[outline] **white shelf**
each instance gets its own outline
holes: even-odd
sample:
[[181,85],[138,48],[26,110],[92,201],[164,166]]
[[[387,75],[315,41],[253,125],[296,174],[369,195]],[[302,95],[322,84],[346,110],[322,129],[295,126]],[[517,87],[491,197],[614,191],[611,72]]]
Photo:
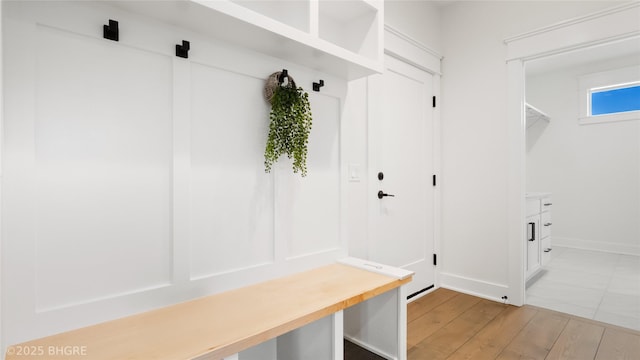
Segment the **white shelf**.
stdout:
[[529,128],[539,121],[541,120],[550,123],[550,116],[545,113],[530,104],[526,103],[525,105],[526,111],[526,127]]
[[304,32],[310,32],[310,2],[306,1],[272,1],[240,0],[229,0],[232,2],[269,18],[290,26]]
[[124,1],[113,2],[120,8],[155,18],[239,46],[271,56],[296,63],[349,80],[383,72],[382,43],[383,16],[382,1],[360,0],[339,1],[323,0],[303,0],[297,1],[275,0],[187,0],[165,1]]
[[319,4],[319,37],[329,42],[337,45],[347,50],[374,60],[377,56],[379,43],[377,30],[379,24],[378,9],[374,7],[369,3],[361,1],[321,1]]

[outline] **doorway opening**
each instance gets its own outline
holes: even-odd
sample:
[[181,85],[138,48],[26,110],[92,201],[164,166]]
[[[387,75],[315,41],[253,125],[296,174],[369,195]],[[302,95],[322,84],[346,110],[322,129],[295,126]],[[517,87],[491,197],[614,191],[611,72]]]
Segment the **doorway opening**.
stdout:
[[[640,38],[631,38],[525,62],[525,101],[544,116],[535,117],[528,113],[525,134],[525,180],[527,223],[536,218],[528,211],[537,198],[546,199],[540,202],[539,236],[532,240],[528,233],[527,246],[527,267],[537,260],[537,266],[527,277],[525,303],[633,329],[640,330],[640,214],[640,113],[627,112],[625,119],[605,121],[597,117],[585,120],[584,114],[589,100],[589,91],[583,91],[585,79],[597,79],[603,84],[620,82],[614,77],[607,78],[607,74],[626,73],[630,83],[640,80]],[[539,257],[531,256],[537,250]]]

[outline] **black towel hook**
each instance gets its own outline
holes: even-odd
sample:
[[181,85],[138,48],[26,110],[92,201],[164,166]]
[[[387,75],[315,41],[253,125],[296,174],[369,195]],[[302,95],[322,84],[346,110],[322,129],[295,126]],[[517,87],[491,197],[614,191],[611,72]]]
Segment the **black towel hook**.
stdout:
[[186,58],[188,58],[188,53],[190,49],[190,42],[185,40],[182,40],[182,45],[178,44],[175,45],[175,52],[177,57]]
[[313,90],[317,92],[319,92],[321,87],[322,87],[326,84],[324,84],[324,80],[320,79],[319,82],[313,82]]
[[103,25],[103,38],[108,39],[114,41],[119,41],[119,32],[118,21],[113,20],[109,18],[109,25]]

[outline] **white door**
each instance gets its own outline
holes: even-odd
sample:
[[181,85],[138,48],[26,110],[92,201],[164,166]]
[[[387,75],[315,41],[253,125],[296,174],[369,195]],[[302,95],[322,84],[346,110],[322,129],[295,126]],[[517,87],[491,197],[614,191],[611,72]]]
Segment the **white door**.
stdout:
[[434,285],[435,271],[433,263],[434,243],[434,230],[433,139],[432,75],[415,67],[390,56],[385,56],[385,72],[381,75],[372,76],[369,83],[370,103],[371,154],[372,158],[370,173],[370,229],[369,256],[370,260],[415,271],[414,280],[408,284],[408,294],[414,294]]

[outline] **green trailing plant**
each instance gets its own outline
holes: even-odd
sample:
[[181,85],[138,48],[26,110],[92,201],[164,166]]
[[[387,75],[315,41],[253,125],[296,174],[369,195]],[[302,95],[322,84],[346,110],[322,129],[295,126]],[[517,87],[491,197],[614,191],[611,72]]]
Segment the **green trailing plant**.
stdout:
[[270,172],[274,163],[284,154],[294,161],[292,167],[294,173],[300,173],[303,177],[307,175],[307,167],[306,163],[308,151],[308,140],[312,124],[312,115],[308,95],[301,87],[296,87],[294,83],[289,86],[277,86],[270,101],[271,105],[269,131],[265,152],[265,172]]

